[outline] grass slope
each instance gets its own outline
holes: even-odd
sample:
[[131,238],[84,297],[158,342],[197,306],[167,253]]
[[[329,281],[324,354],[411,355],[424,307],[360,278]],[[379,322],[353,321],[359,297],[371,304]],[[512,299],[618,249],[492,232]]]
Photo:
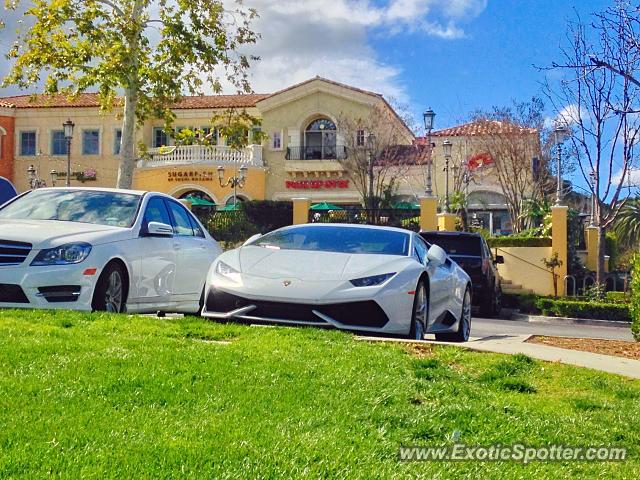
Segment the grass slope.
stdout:
[[[406,346],[362,342],[340,332],[306,329],[262,328],[217,324],[189,318],[178,320],[41,311],[0,311],[0,478],[40,478],[47,476],[70,478],[409,478],[637,478],[640,474],[640,382],[578,368],[534,361],[524,356],[509,357],[441,347],[410,348]],[[466,444],[508,443],[627,446],[629,460],[621,463],[550,463],[398,462],[397,446],[446,444],[455,430]]]

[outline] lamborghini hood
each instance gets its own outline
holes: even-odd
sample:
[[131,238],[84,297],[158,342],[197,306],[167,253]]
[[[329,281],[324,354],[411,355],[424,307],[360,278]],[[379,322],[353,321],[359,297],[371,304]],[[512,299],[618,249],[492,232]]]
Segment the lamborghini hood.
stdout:
[[[243,274],[266,278],[278,279],[288,277],[306,281],[332,281],[353,279],[363,275],[394,272],[398,270],[398,262],[407,258],[402,256],[375,254],[355,254],[298,250],[280,250],[248,245],[237,250],[238,264]],[[389,271],[382,272],[387,267]]]

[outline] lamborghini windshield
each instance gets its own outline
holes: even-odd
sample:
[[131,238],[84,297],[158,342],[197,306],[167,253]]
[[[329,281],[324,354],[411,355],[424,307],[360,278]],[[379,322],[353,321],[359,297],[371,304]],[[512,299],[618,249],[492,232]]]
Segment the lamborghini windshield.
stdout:
[[305,250],[354,254],[376,254],[406,256],[408,252],[410,240],[410,235],[399,231],[347,226],[299,226],[274,231],[259,238],[251,244],[259,247],[288,250]]

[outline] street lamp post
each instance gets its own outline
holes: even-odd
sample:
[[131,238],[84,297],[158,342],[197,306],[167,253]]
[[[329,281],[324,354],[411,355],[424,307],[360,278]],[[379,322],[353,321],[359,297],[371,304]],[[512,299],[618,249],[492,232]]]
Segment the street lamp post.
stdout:
[[431,133],[434,125],[435,113],[430,107],[428,110],[423,113],[423,117],[426,134],[429,153],[426,183],[426,187],[425,192],[428,197],[432,196],[432,152]]
[[71,142],[73,135],[74,123],[69,119],[63,123],[64,135],[66,141],[67,153],[66,185],[68,187],[70,186],[71,174]]
[[444,212],[449,214],[449,165],[451,156],[452,144],[448,139],[443,142],[443,147],[445,159],[445,167],[444,169],[446,173],[445,180],[445,201]]
[[556,198],[555,205],[557,206],[561,205],[562,199],[562,179],[561,170],[562,148],[562,144],[565,138],[568,133],[568,129],[565,126],[558,124],[554,130],[554,139],[556,144],[557,152],[557,183]]
[[370,132],[367,139],[368,147],[368,170],[369,192],[369,202],[368,208],[373,210],[374,206],[374,156],[373,152],[375,147],[376,135]]
[[223,166],[217,166],[218,176],[219,182],[221,187],[231,186],[234,192],[233,197],[233,201],[234,211],[236,210],[237,202],[237,188],[243,188],[245,183],[248,168],[244,165],[242,165],[239,170],[239,176],[238,174],[238,170],[235,171],[234,175],[230,177],[225,181],[224,176],[225,170]]
[[591,187],[591,206],[590,225],[591,227],[595,226],[595,201],[596,197],[595,192],[595,188],[597,176],[596,172],[592,170],[589,174]]

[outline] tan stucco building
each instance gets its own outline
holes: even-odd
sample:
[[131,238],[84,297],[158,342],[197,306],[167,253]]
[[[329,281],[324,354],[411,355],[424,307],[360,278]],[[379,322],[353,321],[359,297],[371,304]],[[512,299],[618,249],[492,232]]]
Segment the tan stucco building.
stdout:
[[[225,95],[186,97],[172,108],[175,115],[174,128],[202,129],[211,133],[211,118],[232,109],[241,110],[261,120],[260,128],[268,139],[239,151],[227,147],[225,139],[212,133],[214,147],[191,145],[172,146],[173,140],[163,131],[163,120],[148,120],[137,132],[137,142],[145,145],[147,150],[138,163],[134,176],[134,188],[162,191],[180,198],[195,192],[205,195],[218,204],[228,203],[234,194],[230,187],[220,187],[217,166],[225,167],[225,179],[243,166],[248,167],[245,185],[235,191],[240,199],[262,199],[285,200],[303,196],[315,201],[328,201],[338,203],[360,203],[361,197],[339,160],[349,154],[343,132],[337,126],[341,117],[367,118],[376,109],[385,109],[400,134],[398,144],[414,145],[414,135],[381,95],[317,77],[272,94]],[[5,127],[1,141],[14,145],[14,151],[3,154],[1,161],[20,192],[29,188],[28,168],[33,164],[39,177],[51,185],[51,171],[57,172],[57,185],[63,185],[66,179],[66,148],[61,125],[69,118],[76,124],[71,145],[71,185],[115,186],[119,159],[121,122],[118,107],[111,112],[100,112],[97,95],[86,92],[71,100],[63,97],[25,96],[0,98],[0,121],[12,124],[12,136]],[[424,175],[415,173],[425,167],[416,165],[412,174],[404,174],[399,193],[410,196],[421,194]]]
[[[234,192],[230,186],[222,187],[218,178],[218,167],[223,166],[225,180],[242,166],[247,166],[246,183],[235,191],[240,200],[288,200],[298,197],[308,197],[313,202],[329,202],[339,204],[361,204],[361,195],[344,167],[345,157],[352,154],[354,148],[365,148],[366,131],[348,132],[343,129],[343,118],[364,118],[384,114],[385,124],[398,133],[393,137],[397,145],[414,146],[406,149],[409,157],[396,176],[397,194],[401,200],[414,201],[425,193],[426,177],[429,149],[424,138],[417,138],[380,94],[317,77],[271,94],[223,95],[186,97],[171,107],[175,115],[174,129],[199,129],[209,134],[212,146],[190,145],[175,146],[161,119],[147,120],[136,132],[137,144],[144,145],[134,175],[134,188],[161,191],[179,198],[195,194],[222,205],[233,200]],[[62,124],[69,119],[75,124],[71,148],[71,185],[115,187],[119,160],[121,121],[119,107],[110,112],[100,112],[97,94],[83,93],[71,100],[65,97],[21,96],[0,98],[0,175],[10,177],[20,192],[31,188],[27,170],[34,165],[38,177],[50,185],[54,179],[57,185],[65,185],[67,156]],[[509,233],[511,228],[503,196],[489,157],[484,154],[478,139],[502,129],[500,122],[484,123],[473,122],[432,133],[433,193],[442,198],[445,194],[445,176],[442,143],[447,139],[453,143],[450,176],[450,191],[465,190],[469,195],[469,207],[493,233]],[[231,111],[244,112],[260,120],[260,129],[267,139],[252,144],[252,132],[248,132],[250,145],[239,151],[227,146],[224,138],[216,133],[212,118]],[[531,138],[531,159],[540,154],[537,132],[527,130],[526,135]],[[463,170],[473,175],[470,181],[461,183]]]

